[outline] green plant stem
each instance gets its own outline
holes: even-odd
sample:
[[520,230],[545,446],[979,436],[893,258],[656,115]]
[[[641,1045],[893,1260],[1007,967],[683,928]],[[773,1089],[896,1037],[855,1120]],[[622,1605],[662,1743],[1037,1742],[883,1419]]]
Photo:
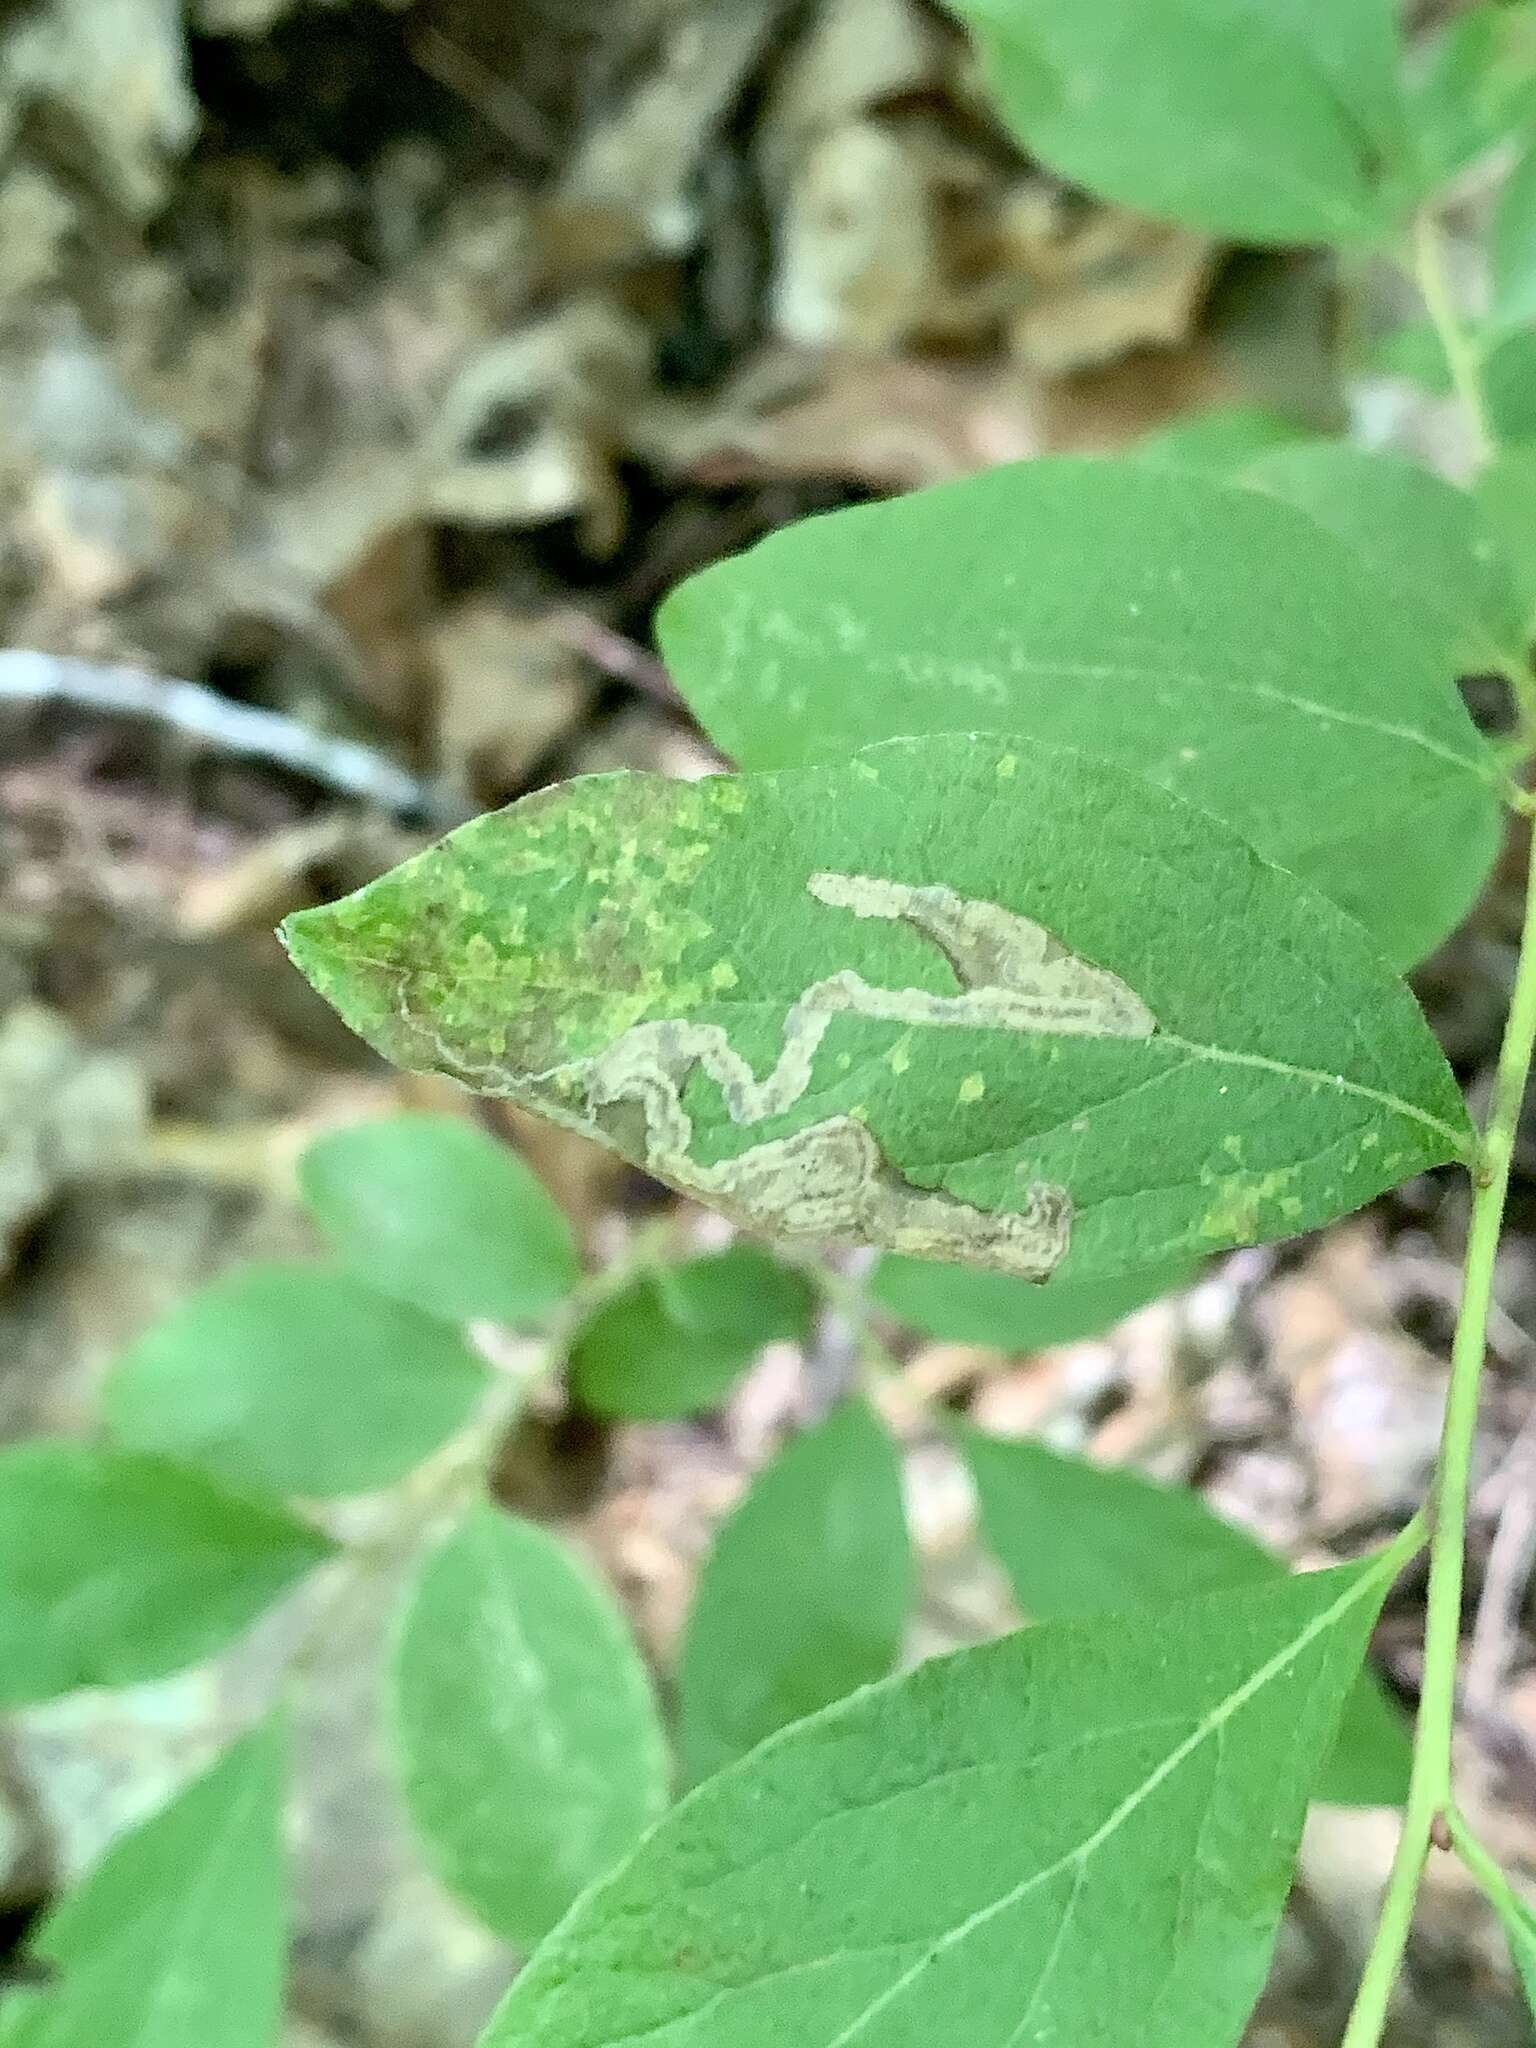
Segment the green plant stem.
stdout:
[[1473,453],[1479,464],[1486,459],[1495,444],[1482,383],[1478,351],[1457,310],[1448,277],[1443,229],[1437,216],[1427,210],[1419,215],[1414,224],[1412,274],[1440,341],[1454,389],[1463,408],[1473,439]]
[[1477,1837],[1458,1809],[1453,1806],[1447,1810],[1447,1824],[1453,1846],[1461,1860],[1491,1903],[1508,1920],[1529,1920],[1529,1910],[1493,1856]]
[[1414,1760],[1403,1824],[1376,1933],[1341,2048],[1374,2048],[1381,2035],[1392,1987],[1405,1949],[1422,1871],[1438,1826],[1449,1826],[1452,1745],[1470,1477],[1494,1267],[1517,1129],[1536,1037],[1536,868],[1529,869],[1519,961],[1490,1106],[1474,1175],[1474,1197],[1443,1429],[1432,1499],[1432,1527],[1423,1682],[1416,1727]]
[[394,1490],[380,1529],[345,1546],[331,1563],[332,1583],[328,1596],[320,1598],[286,1658],[285,1682],[305,1680],[351,1606],[383,1575],[407,1562],[436,1524],[465,1509],[482,1494],[498,1448],[524,1406],[530,1389],[559,1367],[579,1326],[599,1307],[662,1257],[675,1239],[672,1219],[664,1218],[636,1232],[620,1256],[609,1267],[585,1277],[545,1328],[543,1339],[522,1369],[511,1373],[500,1367],[478,1414]]
[[792,1260],[822,1297],[825,1305],[847,1322],[853,1335],[855,1349],[862,1365],[869,1369],[873,1385],[888,1377],[899,1377],[903,1370],[902,1363],[883,1341],[873,1326],[874,1307],[863,1285],[817,1257]]
[[[1480,467],[1494,452],[1497,441],[1487,403],[1478,346],[1460,316],[1450,286],[1445,255],[1445,237],[1438,217],[1427,211],[1416,218],[1409,270],[1441,343],[1456,394],[1471,433],[1475,465]],[[1507,651],[1500,666],[1511,690],[1519,716],[1519,730],[1512,747],[1511,772],[1516,776],[1536,750],[1536,667],[1520,647]],[[1515,782],[1514,807],[1528,808],[1528,793]]]

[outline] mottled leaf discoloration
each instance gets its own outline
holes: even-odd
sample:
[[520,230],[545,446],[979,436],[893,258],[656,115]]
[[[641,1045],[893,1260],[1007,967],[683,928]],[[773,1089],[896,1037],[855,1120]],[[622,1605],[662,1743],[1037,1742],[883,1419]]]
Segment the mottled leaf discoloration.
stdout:
[[344,902],[290,919],[284,934],[298,964],[364,1036],[400,1065],[444,1073],[601,1139],[659,1177],[771,1235],[845,1239],[1027,1275],[1112,1273],[1309,1227],[1469,1144],[1456,1087],[1410,998],[1354,923],[1209,816],[1122,770],[1064,749],[956,734],[873,747],[840,764],[682,784],[633,774],[590,778],[478,821]]
[[1023,1208],[990,1214],[944,1193],[915,1190],[891,1165],[864,1122],[850,1114],[827,1118],[709,1165],[693,1157],[694,1129],[682,1094],[695,1067],[717,1086],[731,1121],[746,1128],[790,1113],[811,1085],[815,1058],[833,1018],[843,1013],[917,1026],[1142,1037],[1156,1028],[1151,1012],[1117,977],[1076,958],[1042,927],[996,905],[960,896],[950,889],[818,871],[805,885],[815,900],[865,918],[903,920],[937,946],[955,970],[959,993],[873,987],[854,971],[844,969],[808,987],[789,1005],[778,1059],[760,1080],[719,1025],[672,1018],[632,1025],[597,1057],[522,1078],[527,1088],[553,1087],[583,1126],[611,1137],[616,1106],[638,1104],[644,1124],[636,1143],[650,1172],[761,1229],[783,1236],[872,1242],[921,1256],[966,1258],[1035,1280],[1045,1279],[1066,1253],[1072,1214],[1068,1190],[1040,1182],[1025,1189]]

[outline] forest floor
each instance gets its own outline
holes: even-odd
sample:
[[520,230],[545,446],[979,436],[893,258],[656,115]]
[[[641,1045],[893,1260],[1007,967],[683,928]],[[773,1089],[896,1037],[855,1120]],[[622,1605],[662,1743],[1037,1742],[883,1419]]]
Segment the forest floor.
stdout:
[[[649,644],[651,609],[679,576],[799,515],[1045,451],[1113,449],[1196,409],[1244,401],[1433,451],[1440,423],[1402,388],[1340,378],[1337,305],[1319,262],[1224,248],[1090,203],[1025,161],[992,124],[957,37],[921,0],[519,0],[190,0],[0,11],[0,643],[47,657],[0,667],[0,1437],[90,1428],[104,1368],[166,1306],[239,1259],[306,1250],[292,1167],[317,1130],[409,1102],[480,1116],[526,1150],[601,1261],[669,1198],[584,1142],[381,1068],[292,973],[271,933],[282,914],[361,883],[456,819],[576,772],[623,765],[690,774],[713,764]],[[1103,1339],[1024,1359],[907,1340],[904,1371],[1003,1433],[1035,1431],[1182,1480],[1301,1562],[1354,1552],[1402,1523],[1430,1475],[1455,1305],[1465,1188],[1432,1174],[1319,1237],[1234,1255]],[[361,1611],[316,1678],[307,1726],[295,2047],[467,2048],[511,1966],[411,1861],[360,1718],[378,1616]],[[508,1503],[569,1525],[605,1567],[663,1673],[710,1529],[806,1401],[802,1359],[775,1349],[718,1418],[609,1430],[552,1402],[519,1425],[498,1473]],[[1536,1124],[1517,1157],[1479,1458],[1463,1691],[1465,1804],[1492,1847],[1536,1879]],[[17,1714],[0,1737],[0,1940],[222,1741],[260,1689],[262,1642],[214,1670]],[[1393,1841],[1390,1814],[1317,1810],[1256,2045],[1335,2040]],[[1498,1935],[1449,1857],[1436,1860],[1393,2037],[1398,2048],[1526,2042]],[[954,1462],[915,1427],[908,1477],[927,1590],[914,1656],[1009,1625],[1008,1598],[975,1549],[971,1504]],[[1416,982],[1473,1100],[1486,1096],[1513,959],[1523,847],[1512,847],[1470,924]],[[1390,1600],[1374,1655],[1405,1702],[1415,1697],[1423,1584],[1410,1575]],[[680,1238],[717,1228],[678,1205]]]

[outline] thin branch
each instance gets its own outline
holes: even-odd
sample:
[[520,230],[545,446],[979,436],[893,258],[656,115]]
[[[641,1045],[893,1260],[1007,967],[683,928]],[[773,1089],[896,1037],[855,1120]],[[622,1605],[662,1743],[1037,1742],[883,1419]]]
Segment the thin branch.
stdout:
[[441,827],[461,822],[471,813],[452,796],[415,776],[383,754],[358,742],[319,733],[283,714],[234,702],[202,684],[162,677],[134,666],[29,650],[0,650],[0,704],[56,704],[149,722],[176,732],[213,752],[269,762],[339,794],[372,804],[387,812]]
[[1411,1777],[1399,1840],[1378,1925],[1341,2048],[1376,2048],[1384,2028],[1391,1991],[1405,1950],[1422,1872],[1432,1844],[1439,1841],[1452,1800],[1451,1771],[1470,1482],[1495,1263],[1519,1120],[1536,1042],[1536,861],[1529,868],[1519,962],[1474,1179],[1474,1197],[1432,1509],[1432,1535],[1423,1674]]

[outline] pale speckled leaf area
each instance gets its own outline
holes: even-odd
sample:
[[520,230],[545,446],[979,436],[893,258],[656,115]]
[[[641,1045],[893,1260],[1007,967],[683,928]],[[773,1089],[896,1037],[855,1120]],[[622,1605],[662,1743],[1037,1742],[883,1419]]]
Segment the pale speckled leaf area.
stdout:
[[1523,662],[1522,623],[1510,572],[1502,559],[1476,499],[1439,476],[1402,456],[1325,441],[1268,451],[1243,469],[1241,482],[1292,503],[1357,554],[1390,588],[1403,615],[1423,614],[1425,645],[1447,644],[1457,668],[1465,673],[1510,672]]
[[481,2048],[784,2048],[914,2048],[919,2042],[1002,2048],[1091,2043],[1100,2048],[1223,2048],[1236,2041],[1261,1985],[1292,1873],[1312,1763],[1327,1747],[1397,1558],[1144,1610],[1102,1622],[1049,1622],[868,1689],[783,1732],[686,1798],[616,1873],[581,1900],[515,1983]]
[[[1414,605],[1354,547],[1304,512],[1264,493],[1136,460],[1040,458],[798,523],[688,579],[661,606],[656,627],[670,671],[706,731],[740,768],[758,771],[831,758],[893,735],[979,730],[1089,749],[1158,782],[1224,819],[1264,854],[1308,878],[1369,927],[1394,965],[1414,965],[1462,920],[1486,878],[1503,830],[1498,767],[1455,688],[1460,645],[1440,603]],[[1432,531],[1392,551],[1417,560],[1433,547]]]
[[516,1944],[530,1945],[552,1926],[586,1884],[610,1869],[665,1807],[671,1768],[646,1669],[608,1592],[566,1545],[538,1526],[482,1502],[428,1559],[405,1612],[392,1677],[396,1747],[404,1800],[429,1864],[489,1927]]
[[684,784],[636,774],[584,779],[479,820],[349,899],[290,919],[284,932],[296,962],[359,1032],[400,1065],[447,1074],[583,1130],[747,1225],[778,1236],[857,1241],[1039,1277],[1055,1269],[1103,1274],[1313,1227],[1471,1144],[1461,1096],[1413,1000],[1353,922],[1205,813],[1110,764],[1064,749],[952,735],[875,747],[842,764]]

